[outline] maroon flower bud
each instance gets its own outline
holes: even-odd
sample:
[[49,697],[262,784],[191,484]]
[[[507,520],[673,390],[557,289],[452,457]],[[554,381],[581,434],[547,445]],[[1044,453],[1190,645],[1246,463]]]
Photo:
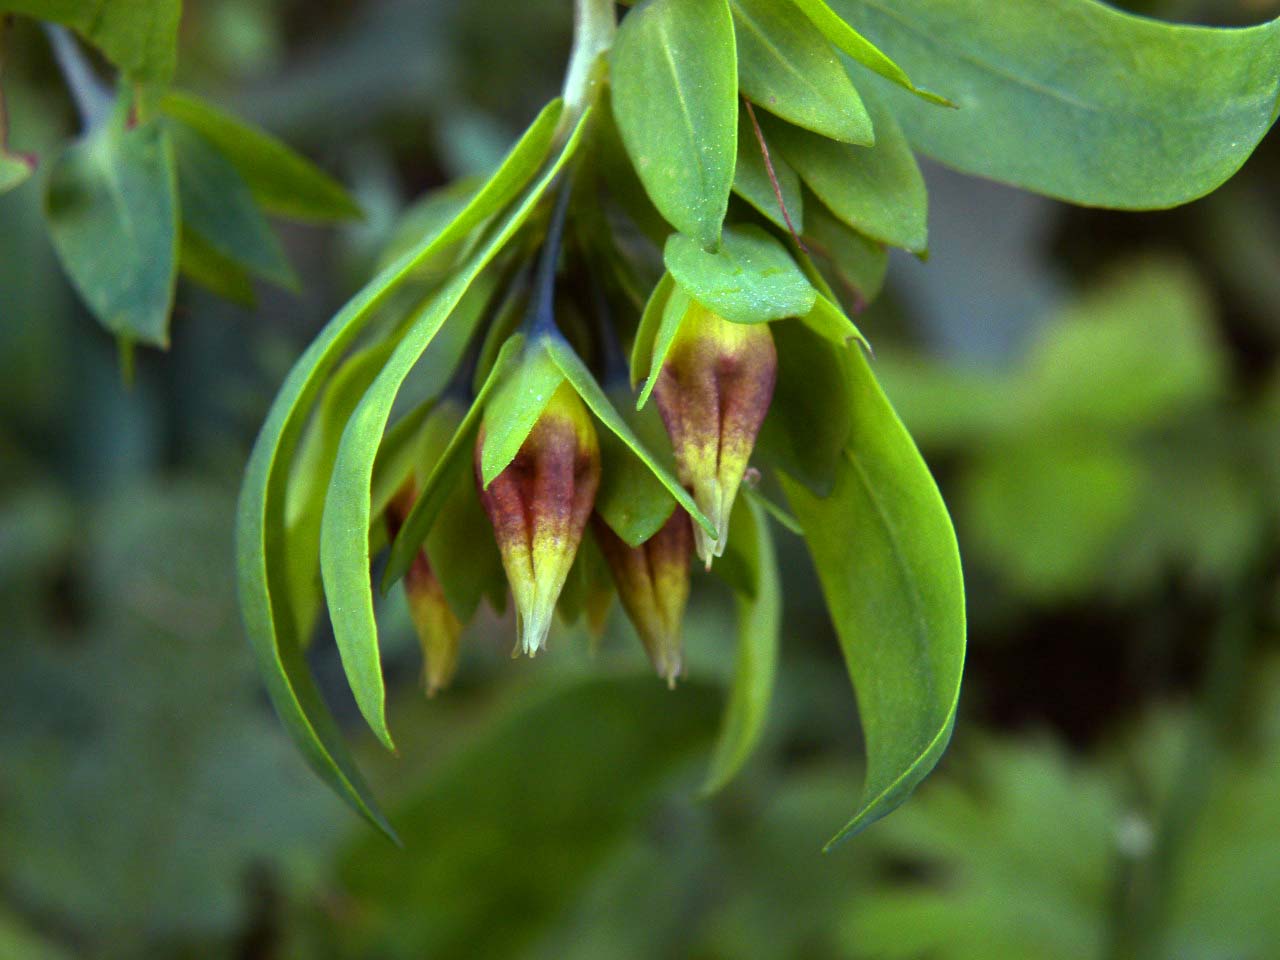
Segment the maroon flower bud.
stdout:
[[[425,548],[420,548],[402,581],[411,617],[418,635],[424,661],[423,682],[427,695],[432,696],[449,685],[457,669],[462,625],[447,603],[442,587],[431,566]],[[404,485],[388,507],[387,520],[390,539],[394,538],[417,499],[417,489],[411,478]]]
[[639,547],[632,547],[616,535],[598,514],[593,517],[593,530],[613,575],[622,606],[635,627],[656,670],[673,688],[682,668],[681,625],[690,590],[690,558],[694,531],[688,514],[678,506],[663,527]]
[[482,428],[475,447],[475,470],[482,503],[491,521],[518,612],[519,645],[530,657],[545,645],[557,601],[570,570],[593,506],[600,477],[600,456],[597,436],[588,411],[572,387],[565,381],[556,390],[512,462],[484,489],[481,472]]
[[692,531],[697,552],[709,570],[714,557],[724,554],[730,514],[760,428],[771,402],[777,374],[777,354],[768,324],[745,324],[728,321],[695,302],[680,326],[655,385],[654,396],[672,442],[679,479],[690,490],[698,506],[717,528],[718,538],[713,541],[699,526]]

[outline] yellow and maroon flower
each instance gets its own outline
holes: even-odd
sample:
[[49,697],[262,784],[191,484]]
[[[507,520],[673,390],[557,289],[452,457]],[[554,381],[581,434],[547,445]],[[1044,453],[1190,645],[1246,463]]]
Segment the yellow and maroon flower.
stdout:
[[693,529],[695,548],[709,570],[713,559],[724,553],[731,511],[759,431],[771,402],[777,374],[777,354],[768,323],[746,324],[731,322],[695,302],[691,306],[672,344],[654,388],[655,399],[673,445],[679,479],[690,490],[698,506],[715,525],[719,536],[714,542],[700,526]]
[[[432,696],[450,684],[457,670],[462,625],[448,604],[441,584],[433,570],[424,547],[419,549],[403,579],[404,588],[411,617],[418,635],[424,663],[423,682],[427,695]],[[411,478],[399,491],[388,507],[387,520],[389,536],[393,540],[418,497],[416,487]]]
[[635,627],[656,670],[672,688],[683,667],[681,626],[690,590],[690,557],[692,550],[693,528],[688,514],[678,506],[663,527],[639,547],[632,547],[616,535],[598,514],[593,517],[593,530],[613,575],[624,610]]
[[559,385],[512,462],[485,489],[481,475],[481,454],[485,435],[482,427],[475,448],[475,470],[482,503],[492,524],[518,612],[519,645],[530,657],[545,645],[555,606],[568,575],[593,506],[600,477],[600,457],[598,439],[588,411],[569,383]]

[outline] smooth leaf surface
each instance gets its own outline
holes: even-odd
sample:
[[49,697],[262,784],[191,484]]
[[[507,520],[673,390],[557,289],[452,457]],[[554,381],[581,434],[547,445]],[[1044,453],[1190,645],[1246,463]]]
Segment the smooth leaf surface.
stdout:
[[854,29],[823,0],[792,0],[822,32],[833,45],[862,65],[902,88],[933,104],[949,106],[954,105],[945,98],[917,87],[900,67],[877,47]]
[[250,308],[256,303],[256,296],[250,275],[242,266],[218,252],[191,230],[184,228],[180,231],[179,250],[179,271],[183,277],[219,296],[239,305]]
[[761,118],[765,133],[816,196],[843,222],[876,240],[915,252],[923,252],[927,246],[927,196],[924,182],[912,151],[893,115],[872,95],[864,98],[877,132],[875,147],[863,147],[831,141],[788,124]]
[[160,105],[163,112],[197,131],[217,147],[236,168],[263,209],[271,213],[303,221],[325,222],[359,218],[362,212],[344,187],[280,141],[191,94],[175,91],[167,94]]
[[544,335],[526,341],[523,354],[515,368],[494,389],[485,405],[483,419],[485,435],[481,451],[481,476],[485,489],[512,462],[555,392],[564,380],[564,375],[550,356],[547,347],[550,338]]
[[1235,172],[1274,123],[1280,91],[1280,19],[1251,29],[1215,29],[1169,24],[1125,13],[1093,0],[1013,0],[1000,4],[998,16],[985,0],[832,0],[832,8],[919,77],[937,78],[960,109],[941,112],[889,88],[884,93],[915,147],[957,169],[1081,204],[1129,209],[1162,208],[1184,203],[1210,192]]
[[875,299],[882,290],[888,266],[888,253],[884,245],[867,237],[843,223],[821,203],[811,197],[807,209],[808,214],[803,232],[805,241],[812,254],[823,262],[834,282],[854,305],[866,305]]
[[766,723],[777,670],[782,614],[782,594],[776,554],[764,509],[753,500],[742,496],[736,505],[731,540],[748,539],[752,541],[749,553],[754,563],[753,576],[755,589],[749,596],[737,595],[735,599],[738,637],[733,681],[729,699],[702,792],[706,795],[719,791],[736,775],[757,745]]
[[352,415],[342,437],[326,501],[321,536],[321,569],[329,611],[344,668],[361,713],[385,746],[395,749],[385,720],[385,696],[369,572],[370,554],[367,536],[371,520],[370,488],[377,452],[400,387],[471,286],[527,220],[578,145],[586,119],[585,113],[556,157],[521,196],[516,206],[488,231],[478,250],[462,263],[406,333]]
[[740,112],[737,161],[733,191],[782,230],[790,229],[779,205],[778,192],[795,231],[804,231],[805,215],[802,186],[797,174],[777,151],[770,150],[770,160],[778,186],[775,192],[761,148],[745,109]]
[[173,123],[168,125],[176,163],[182,225],[199,236],[213,251],[263,277],[290,289],[297,289],[298,281],[277,240],[259,209],[247,185],[230,162],[204,136],[181,124]]
[[705,308],[695,303],[683,287],[676,285],[671,292],[664,305],[658,327],[654,334],[647,375],[633,406],[638,411],[646,407],[676,336],[685,319],[691,311],[701,311],[705,316]]
[[717,247],[733,180],[736,151],[738,74],[732,17],[727,0],[648,0],[625,15],[611,53],[612,108],[621,137],[635,169],[653,203],[666,220],[709,250]]
[[959,554],[949,515],[925,463],[880,388],[859,348],[845,351],[852,418],[850,438],[830,495],[822,499],[785,474],[780,477],[788,500],[805,533],[857,697],[867,756],[866,779],[857,812],[831,843],[856,833],[898,806],[934,766],[950,739],[959,692],[965,645],[965,606]]
[[679,504],[714,538],[715,526],[698,508],[690,495],[666,466],[648,450],[623,416],[613,407],[605,393],[581,359],[569,344],[558,336],[548,343],[548,352],[595,417],[611,432],[620,439],[666,488]]
[[153,122],[126,131],[119,117],[96,128],[87,138],[69,145],[53,164],[46,186],[45,207],[52,242],[75,288],[104,327],[122,338],[165,348],[177,274],[178,242],[178,204],[173,150],[166,129]]
[[[639,546],[659,530],[670,516],[677,503],[664,484],[645,466],[616,434],[608,430],[599,432],[601,459],[601,477],[594,508],[614,532],[630,546]],[[628,423],[645,446],[670,473],[674,468],[674,457],[670,455],[670,444],[656,409],[651,407],[635,411],[631,391],[621,387],[606,392],[610,403]]]
[[752,225],[738,225],[725,228],[722,246],[716,253],[708,253],[691,238],[681,234],[671,234],[664,249],[664,263],[679,285],[703,306],[729,320],[742,323],[757,323],[807,314],[813,305],[817,293],[785,248],[765,230]]
[[731,0],[738,54],[739,88],[748,99],[774,114],[810,131],[841,141],[870,146],[875,140],[871,120],[837,54],[820,31],[794,4],[772,0]]
[[117,66],[133,80],[146,83],[167,83],[172,76],[176,62],[177,35],[181,11],[180,0],[40,0],[0,0],[0,13],[10,12],[59,23],[71,28],[99,49]]
[[26,181],[31,175],[34,168],[25,158],[8,152],[0,146],[0,195]]
[[632,347],[629,366],[630,380],[633,386],[640,384],[647,375],[651,367],[653,345],[668,301],[676,287],[674,280],[669,273],[664,272],[651,293],[642,312]]
[[377,275],[327,325],[297,361],[277,394],[251,453],[237,509],[236,545],[239,594],[246,630],[275,709],[313,769],[371,823],[395,837],[359,773],[303,659],[288,603],[288,576],[284,561],[284,508],[287,473],[308,411],[329,371],[377,313],[415,273],[415,269],[467,235],[513,199],[545,160],[563,107],[556,100],[541,113],[495,173],[455,219]]

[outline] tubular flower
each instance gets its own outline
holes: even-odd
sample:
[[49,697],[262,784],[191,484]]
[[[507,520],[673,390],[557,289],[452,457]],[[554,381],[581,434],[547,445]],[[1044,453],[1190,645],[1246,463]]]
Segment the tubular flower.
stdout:
[[[403,580],[405,593],[413,623],[417,632],[424,661],[423,685],[428,697],[432,697],[451,683],[458,665],[462,624],[447,603],[442,586],[431,566],[425,548],[419,548]],[[414,504],[417,494],[414,481],[408,480],[387,508],[387,520],[389,535],[394,538]]]
[[766,323],[744,324],[730,321],[695,303],[680,326],[656,383],[653,393],[673,446],[679,480],[692,492],[695,502],[716,527],[719,536],[714,542],[700,526],[693,529],[695,548],[708,569],[725,548],[731,511],[762,423],[770,405],[777,376],[777,356],[773,338]]
[[690,560],[693,532],[689,515],[678,506],[661,529],[640,546],[632,547],[616,535],[597,513],[593,518],[593,530],[612,573],[623,608],[636,629],[655,669],[673,689],[682,669],[681,625],[690,590]]
[[593,506],[600,477],[600,456],[597,434],[585,407],[571,386],[563,382],[556,390],[512,462],[485,489],[481,476],[482,427],[475,448],[475,468],[481,501],[491,521],[518,613],[518,647],[531,656],[545,645],[557,601],[570,570]]

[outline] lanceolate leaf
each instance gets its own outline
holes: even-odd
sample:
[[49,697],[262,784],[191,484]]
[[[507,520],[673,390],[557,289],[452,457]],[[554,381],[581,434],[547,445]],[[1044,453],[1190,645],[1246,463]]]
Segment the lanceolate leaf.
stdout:
[[558,156],[523,194],[514,209],[491,228],[477,251],[458,267],[434,299],[432,308],[423,312],[407,332],[353,414],[343,434],[325,506],[321,542],[321,569],[328,606],[344,668],[359,708],[376,735],[390,749],[394,749],[385,718],[385,696],[369,572],[370,559],[367,535],[371,520],[370,484],[377,452],[396,397],[403,382],[476,279],[524,223],[575,150],[583,129],[585,117],[580,119]]
[[758,323],[806,314],[813,305],[816,292],[784,247],[763,229],[749,225],[726,227],[721,248],[715,253],[706,252],[688,237],[681,234],[671,234],[664,249],[664,263],[679,285],[701,304],[729,320],[742,323]]
[[109,330],[127,340],[165,347],[168,342],[168,326],[177,272],[178,240],[178,206],[173,151],[166,130],[155,122],[126,130],[120,115],[92,130],[88,137],[69,146],[54,163],[47,183],[46,214],[54,247],[73,284],[99,321]]
[[232,164],[202,135],[179,123],[169,124],[169,134],[173,143],[183,228],[194,232],[217,253],[286,288],[297,289],[297,279],[272,231],[259,210],[249,189]]
[[746,97],[763,108],[806,129],[837,140],[865,145],[875,142],[871,120],[838,55],[815,25],[793,4],[771,0],[732,0],[739,65],[739,86]]
[[677,334],[690,310],[696,309],[705,312],[705,308],[695,304],[684,288],[676,285],[668,297],[662,310],[660,322],[654,334],[647,375],[635,402],[636,411],[646,406]]
[[12,12],[69,26],[99,49],[131,79],[146,83],[166,83],[172,76],[176,61],[177,34],[181,11],[180,0],[27,0],[0,0],[0,14]]
[[930,771],[947,745],[954,721],[965,649],[965,610],[960,560],[950,518],[926,466],[875,379],[859,347],[845,350],[852,416],[850,438],[829,496],[819,498],[802,484],[783,475],[781,481],[796,517],[802,525],[856,692],[867,752],[866,779],[857,812],[831,843],[851,835],[893,810]]
[[284,556],[284,501],[287,473],[308,410],[329,371],[386,301],[413,275],[417,266],[467,235],[513,199],[546,157],[562,108],[558,100],[543,111],[484,188],[479,191],[458,218],[383,271],[337,314],[297,361],[277,396],[252,451],[240,497],[237,518],[237,565],[241,605],[247,632],[276,711],[312,766],[350,804],[389,835],[394,836],[357,771],[303,659],[288,605],[288,583]]
[[951,102],[945,98],[916,87],[905,72],[876,46],[856,31],[829,7],[825,0],[794,0],[795,4],[806,13],[832,44],[859,63],[904,89],[933,104],[952,106]]
[[811,198],[804,230],[804,238],[812,254],[824,263],[846,296],[861,305],[868,304],[878,296],[883,286],[888,264],[887,251],[883,244],[874,241],[838,220],[823,204]]
[[703,789],[704,795],[718,791],[734,777],[753,751],[764,729],[774,685],[778,658],[782,610],[782,596],[777,560],[764,509],[751,498],[741,497],[735,506],[732,539],[750,539],[751,547],[746,552],[754,563],[753,577],[755,589],[750,596],[736,596],[738,641],[734,678],[729,701]]
[[918,76],[943,79],[960,110],[940,112],[889,89],[890,104],[915,147],[958,169],[1078,203],[1130,209],[1162,208],[1190,201],[1214,189],[1238,169],[1274,122],[1280,86],[1280,19],[1251,29],[1216,29],[1167,24],[1122,12],[1095,0],[1011,0],[995,6],[987,0],[831,0],[834,9]]
[[361,215],[359,207],[340,184],[278,140],[222,111],[194,95],[174,91],[166,95],[161,104],[163,112],[199,132],[224,154],[248,184],[255,198],[267,212],[300,220],[321,222],[357,218]]
[[[601,458],[601,478],[594,508],[615,533],[630,546],[639,546],[659,530],[670,516],[676,505],[674,498],[663,484],[611,430],[599,431]],[[634,430],[640,441],[669,472],[674,468],[674,458],[670,451],[670,444],[655,406],[635,411],[631,391],[620,385],[615,389],[607,391],[608,400]]]
[[612,405],[602,389],[581,359],[569,344],[558,336],[548,343],[548,351],[567,379],[597,419],[626,445],[635,456],[667,489],[674,498],[689,514],[692,519],[714,537],[715,527],[696,505],[691,496],[673,475],[654,455],[649,452],[627,422]]
[[515,369],[495,388],[485,406],[483,419],[485,434],[481,455],[481,478],[486,488],[514,459],[565,376],[548,353],[549,336],[541,335],[526,342],[523,355]]
[[674,280],[669,273],[664,273],[657,283],[644,308],[636,333],[630,357],[630,379],[633,386],[639,384],[648,374],[651,368],[654,343],[667,303],[676,287]]
[[180,236],[179,259],[179,270],[182,276],[215,294],[241,306],[252,307],[256,299],[252,281],[247,271],[237,263],[221,254],[188,228],[182,228]]
[[784,123],[766,122],[763,126],[770,144],[778,149],[812,191],[839,219],[876,240],[915,252],[923,252],[927,245],[927,197],[923,178],[911,150],[892,113],[869,93],[864,97],[878,136],[874,147],[863,147],[835,142]]
[[670,223],[709,249],[717,247],[733,179],[736,148],[738,79],[733,23],[727,0],[647,0],[624,17],[611,54],[612,106],[617,125],[634,167],[655,206]]

